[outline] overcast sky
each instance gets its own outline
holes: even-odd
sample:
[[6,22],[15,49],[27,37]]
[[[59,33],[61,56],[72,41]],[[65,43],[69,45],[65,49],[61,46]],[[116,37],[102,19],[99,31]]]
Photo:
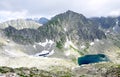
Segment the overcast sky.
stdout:
[[44,17],[48,18],[52,17],[57,14],[64,12],[68,10],[71,10],[82,14],[87,17],[100,16],[98,17],[103,16],[113,15],[117,16],[115,15],[120,15],[120,0],[0,0],[0,21],[2,21],[16,18],[37,17]]

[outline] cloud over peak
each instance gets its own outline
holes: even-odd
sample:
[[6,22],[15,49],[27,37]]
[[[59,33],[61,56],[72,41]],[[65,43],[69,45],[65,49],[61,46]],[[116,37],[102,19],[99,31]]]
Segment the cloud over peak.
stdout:
[[4,19],[9,18],[14,18],[31,17],[42,17],[40,16],[49,18],[51,17],[62,12],[64,12],[68,10],[72,10],[76,12],[81,13],[88,17],[99,16],[117,15],[119,15],[120,11],[120,10],[118,10],[120,6],[119,3],[120,5],[120,0],[1,0],[0,3],[0,18]]

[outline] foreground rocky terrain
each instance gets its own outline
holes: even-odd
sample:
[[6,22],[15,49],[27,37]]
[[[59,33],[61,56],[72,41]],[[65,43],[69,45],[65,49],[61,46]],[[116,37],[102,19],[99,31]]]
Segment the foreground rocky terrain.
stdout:
[[18,68],[14,68],[14,69],[10,67],[0,67],[0,76],[3,77],[119,77],[120,75],[120,65],[112,63],[108,63],[110,62],[106,63],[105,62],[103,63],[98,63],[85,65],[79,66],[77,66],[72,69],[67,68],[62,66],[54,66],[50,68],[49,66],[49,68],[53,70],[47,70],[39,69],[35,67],[28,68],[24,67]]

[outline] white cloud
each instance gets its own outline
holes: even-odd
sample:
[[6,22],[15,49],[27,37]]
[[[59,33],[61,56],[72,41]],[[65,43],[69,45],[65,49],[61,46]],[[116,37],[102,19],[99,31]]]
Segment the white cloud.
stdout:
[[[120,0],[1,0],[0,3],[0,13],[3,10],[7,12],[11,12],[12,13],[7,16],[9,17],[7,17],[6,14],[1,15],[6,18],[10,18],[15,16],[16,17],[21,17],[19,16],[23,17],[27,15],[27,17],[38,17],[36,16],[40,17],[43,16],[49,18],[52,16],[53,16],[60,13],[64,12],[68,10],[72,10],[76,12],[81,13],[86,16],[88,17],[99,16],[107,16],[111,13],[113,14],[117,14],[118,13],[114,12],[111,11],[115,11],[120,8]],[[18,12],[17,15],[8,16],[10,15],[13,13],[14,14],[16,14],[17,11]],[[23,11],[23,10],[27,10],[28,11]],[[118,11],[120,10],[117,10],[117,12]]]
[[18,18],[25,18],[27,15],[27,11],[25,10],[23,11],[14,11],[16,12],[8,11],[0,11],[0,21],[3,22],[7,20],[10,20]]
[[111,16],[115,16],[113,17],[120,16],[120,8],[119,10],[114,10],[112,11],[107,15]]

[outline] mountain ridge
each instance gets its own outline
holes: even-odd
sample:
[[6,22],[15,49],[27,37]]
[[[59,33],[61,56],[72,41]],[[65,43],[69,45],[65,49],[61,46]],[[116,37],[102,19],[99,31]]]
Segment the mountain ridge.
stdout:
[[27,21],[24,19],[18,19],[16,20],[12,20],[1,23],[0,24],[0,28],[3,29],[8,28],[6,27],[12,26],[17,29],[20,30],[20,29],[29,28],[37,29],[39,26],[42,26],[42,24],[37,23],[34,21]]

